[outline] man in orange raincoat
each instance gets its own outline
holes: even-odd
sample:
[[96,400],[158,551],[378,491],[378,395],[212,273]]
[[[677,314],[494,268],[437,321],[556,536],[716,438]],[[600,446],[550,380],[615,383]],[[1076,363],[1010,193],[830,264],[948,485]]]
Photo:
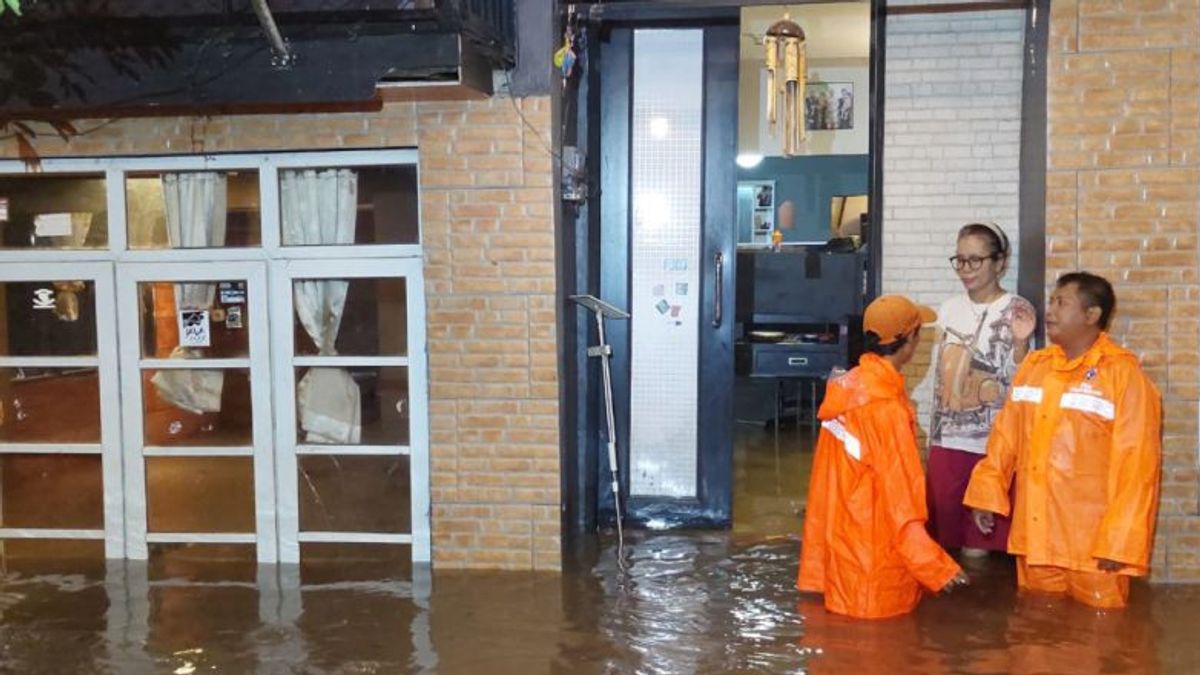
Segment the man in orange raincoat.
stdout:
[[936,320],[934,312],[895,294],[877,298],[866,310],[863,323],[866,351],[856,368],[830,381],[818,415],[822,422],[810,481],[797,588],[822,594],[828,611],[860,618],[887,618],[912,611],[920,601],[923,587],[935,592],[968,582],[960,568],[927,533],[924,476],[916,445],[915,416],[899,369],[912,358],[919,342],[921,325]]
[[[989,439],[987,457],[975,467],[964,498],[982,532],[991,530],[994,513],[1013,514],[1008,550],[1017,557],[1020,589],[1065,594],[1082,603],[1101,608],[1123,607],[1128,599],[1129,577],[1148,574],[1158,498],[1161,457],[1161,411],[1159,394],[1132,353],[1114,344],[1105,333],[1116,302],[1111,285],[1101,277],[1082,272],[1060,277],[1046,312],[1046,329],[1052,346],[1029,355],[1015,376],[1009,399],[998,416]],[[1010,504],[1009,487],[1015,476],[1015,503]]]

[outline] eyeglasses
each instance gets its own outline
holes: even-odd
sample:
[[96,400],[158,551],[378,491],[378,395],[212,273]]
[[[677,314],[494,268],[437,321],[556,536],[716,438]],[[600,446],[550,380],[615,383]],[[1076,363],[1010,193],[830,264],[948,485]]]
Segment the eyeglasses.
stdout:
[[952,267],[956,271],[966,270],[969,271],[975,271],[979,269],[985,260],[996,260],[998,255],[992,255],[984,257],[979,257],[973,256],[967,257],[955,255],[948,259]]

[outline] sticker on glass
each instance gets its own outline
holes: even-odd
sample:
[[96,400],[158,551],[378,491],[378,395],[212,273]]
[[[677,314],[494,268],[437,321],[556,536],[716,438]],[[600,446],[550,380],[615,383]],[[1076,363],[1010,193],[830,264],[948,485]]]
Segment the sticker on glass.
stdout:
[[236,285],[229,282],[224,282],[220,284],[219,293],[219,299],[221,304],[230,305],[236,305],[245,304],[246,300],[245,282],[238,282]]
[[238,306],[235,306],[227,308],[225,322],[226,327],[230,329],[240,329],[244,328],[243,319],[242,307]]
[[180,347],[209,347],[211,343],[210,322],[209,310],[203,310],[187,309],[179,311],[178,316],[180,343]]
[[52,288],[36,288],[33,293],[32,309],[37,310],[54,310],[56,304],[55,293]]

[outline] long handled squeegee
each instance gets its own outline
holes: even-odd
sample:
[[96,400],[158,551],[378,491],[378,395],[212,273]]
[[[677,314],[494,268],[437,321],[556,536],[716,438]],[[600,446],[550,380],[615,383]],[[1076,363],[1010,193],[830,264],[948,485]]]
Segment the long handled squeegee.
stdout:
[[588,357],[596,357],[600,359],[604,390],[607,430],[607,449],[618,534],[618,563],[624,566],[623,517],[623,512],[621,507],[619,469],[616,447],[616,434],[610,362],[613,348],[606,341],[604,319],[626,320],[631,315],[591,295],[573,295],[568,298],[594,313],[597,328],[598,344],[587,349]]

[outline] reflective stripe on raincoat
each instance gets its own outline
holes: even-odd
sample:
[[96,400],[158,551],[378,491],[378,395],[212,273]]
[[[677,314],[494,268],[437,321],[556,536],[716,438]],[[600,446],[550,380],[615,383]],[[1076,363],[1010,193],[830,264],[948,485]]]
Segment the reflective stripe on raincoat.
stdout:
[[901,376],[887,360],[867,353],[856,368],[830,382],[818,415],[823,422],[816,449],[808,496],[797,588],[824,594],[825,606],[832,612],[865,618],[883,618],[910,612],[919,603],[922,586],[937,592],[959,572],[959,566],[927,535],[924,475],[916,447],[915,418]]
[[[1135,356],[1102,335],[1084,355],[1070,361],[1057,345],[1029,355],[1015,377],[1009,398],[994,424],[986,458],[976,466],[963,502],[969,507],[1012,515],[1009,552],[1025,556],[1029,565],[1051,565],[1073,570],[1096,572],[1098,557],[1124,563],[1123,575],[1148,574],[1158,500],[1161,463],[1161,405],[1158,391],[1141,370]],[[1015,504],[1010,505],[1008,486],[1016,476]]]

